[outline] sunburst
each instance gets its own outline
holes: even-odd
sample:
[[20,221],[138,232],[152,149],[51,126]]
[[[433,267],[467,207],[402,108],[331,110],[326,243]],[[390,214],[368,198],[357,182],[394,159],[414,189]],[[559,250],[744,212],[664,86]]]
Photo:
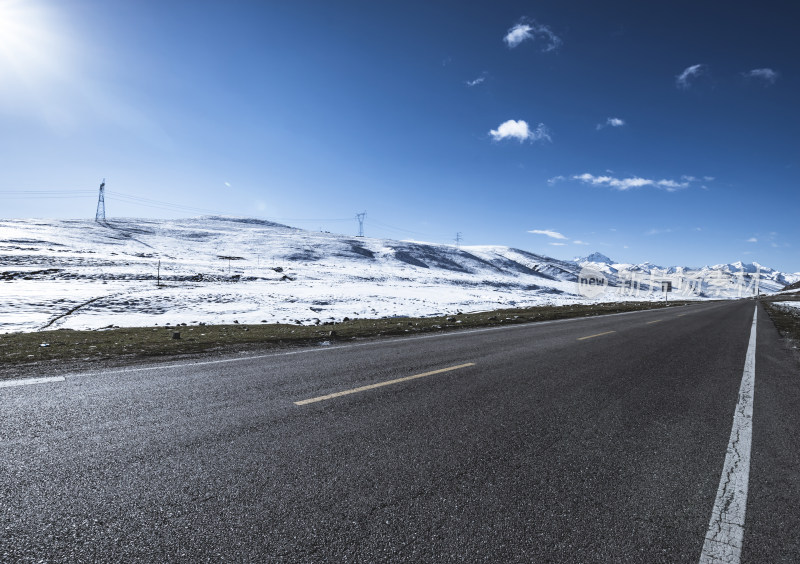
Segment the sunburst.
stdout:
[[59,46],[52,20],[52,14],[46,5],[36,0],[0,0],[0,79],[8,80],[10,74],[32,79],[57,67],[59,56]]

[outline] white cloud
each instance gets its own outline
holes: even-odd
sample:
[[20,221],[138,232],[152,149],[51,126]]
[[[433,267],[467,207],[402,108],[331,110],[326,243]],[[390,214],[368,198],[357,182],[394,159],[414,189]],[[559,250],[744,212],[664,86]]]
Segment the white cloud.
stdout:
[[555,246],[566,246],[566,243],[555,242],[551,242],[550,245]]
[[620,179],[608,176],[595,176],[588,173],[573,176],[572,178],[593,185],[607,185],[622,191],[650,185],[654,185],[655,181],[639,177],[633,177]]
[[503,40],[509,48],[514,48],[525,41],[533,41],[540,40],[544,41],[543,52],[548,52],[556,50],[562,43],[561,39],[552,32],[548,26],[536,22],[535,20],[524,18],[520,20],[520,22],[509,29]]
[[683,89],[689,89],[691,80],[700,76],[707,70],[704,64],[695,64],[684,69],[680,74],[676,76],[676,87]]
[[558,175],[547,180],[547,183],[551,185],[555,184],[558,182],[566,180],[566,178],[562,175]]
[[549,230],[529,230],[528,233],[543,235],[552,238],[562,240],[568,238],[560,233],[555,231]]
[[526,24],[517,24],[510,29],[504,39],[509,48],[514,48],[524,41],[530,39],[534,39],[533,28]]
[[537,127],[531,134],[530,139],[531,141],[544,140],[552,142],[549,129],[542,123],[538,123]]
[[484,73],[477,78],[473,80],[470,80],[466,81],[466,85],[470,87],[476,86],[484,82],[486,77]]
[[679,182],[672,180],[668,180],[664,179],[656,182],[655,184],[660,187],[667,189],[667,191],[672,191],[683,188],[687,188],[689,185],[689,181]]
[[226,181],[225,183],[224,181],[224,185],[229,188],[231,187],[231,184],[230,183]]
[[497,141],[510,138],[517,139],[521,142],[528,140],[533,141],[543,140],[552,141],[549,131],[545,125],[540,123],[535,129],[531,129],[526,121],[522,120],[508,120],[500,125],[496,130],[490,130],[489,134]]
[[749,71],[742,73],[743,76],[747,78],[751,78],[763,80],[766,84],[770,85],[774,84],[779,76],[778,72],[772,69],[768,68],[760,68],[758,69],[753,69]]
[[496,130],[490,130],[490,134],[497,141],[508,138],[516,138],[521,142],[529,138],[531,132],[526,121],[522,120],[508,120],[502,123]]
[[752,237],[747,240],[748,243],[757,243],[758,241],[759,240],[755,237]]
[[623,119],[614,117],[610,117],[603,123],[597,124],[596,129],[600,130],[608,126],[611,127],[621,127],[625,125],[625,121]]
[[681,181],[666,179],[657,180],[639,177],[618,178],[606,175],[596,176],[589,173],[584,173],[579,175],[573,175],[571,179],[580,181],[586,184],[597,186],[607,186],[622,191],[649,186],[663,189],[669,192],[673,192],[678,190],[687,188],[696,180],[692,177],[683,176]]
[[645,235],[650,236],[668,233],[672,233],[672,229],[669,228],[665,229],[659,229],[653,228],[646,232],[645,231]]
[[589,245],[589,243],[581,241],[582,240],[577,240],[573,241],[573,244],[580,245]]

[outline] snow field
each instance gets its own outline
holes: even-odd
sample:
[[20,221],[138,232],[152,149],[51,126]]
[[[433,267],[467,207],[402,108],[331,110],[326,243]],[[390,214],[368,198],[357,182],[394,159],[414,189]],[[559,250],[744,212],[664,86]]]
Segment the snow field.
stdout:
[[[351,318],[443,315],[503,308],[595,302],[664,300],[662,292],[632,292],[616,287],[629,265],[565,261],[499,246],[457,247],[416,242],[363,238],[307,231],[259,220],[208,217],[180,220],[112,219],[106,225],[86,220],[0,220],[0,333],[39,330],[44,328],[95,329],[111,326],[147,326],[186,323],[291,323],[314,324]],[[580,295],[576,281],[581,268],[587,264],[607,272],[611,286],[596,301]],[[721,276],[733,279],[728,265],[720,265]],[[780,290],[779,281],[764,290]],[[644,265],[630,268],[644,273]],[[772,277],[785,276],[770,270]]]

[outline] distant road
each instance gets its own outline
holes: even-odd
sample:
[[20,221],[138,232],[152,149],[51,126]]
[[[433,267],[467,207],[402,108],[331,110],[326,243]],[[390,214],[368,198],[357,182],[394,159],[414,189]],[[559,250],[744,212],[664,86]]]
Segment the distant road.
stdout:
[[292,351],[247,358],[241,357],[69,376],[62,380],[0,389],[0,562],[699,562],[718,495],[737,405],[752,400],[752,444],[744,490],[734,503],[746,502],[740,562],[797,562],[800,558],[800,372],[762,308],[757,318],[754,395],[739,400],[756,302],[739,301]]

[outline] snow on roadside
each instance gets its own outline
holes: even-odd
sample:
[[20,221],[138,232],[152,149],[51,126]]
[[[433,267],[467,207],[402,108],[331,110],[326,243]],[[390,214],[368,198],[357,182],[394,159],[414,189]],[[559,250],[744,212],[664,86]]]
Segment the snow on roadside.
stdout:
[[186,323],[293,323],[312,324],[354,318],[445,315],[471,311],[550,304],[557,305],[582,301],[573,296],[543,295],[534,291],[526,294],[513,288],[503,290],[458,288],[445,284],[411,284],[400,286],[392,282],[352,283],[334,286],[322,279],[288,284],[280,282],[210,283],[194,283],[156,287],[155,283],[80,281],[37,281],[25,284],[1,283],[6,287],[14,285],[16,292],[4,291],[2,310],[15,312],[10,316],[0,314],[0,332],[39,330],[56,316],[78,307],[74,312],[53,322],[49,328],[93,329],[111,326],[147,326]]
[[800,301],[786,301],[782,302],[773,302],[772,305],[785,308],[791,310],[795,310],[795,314],[796,313],[800,314]]

